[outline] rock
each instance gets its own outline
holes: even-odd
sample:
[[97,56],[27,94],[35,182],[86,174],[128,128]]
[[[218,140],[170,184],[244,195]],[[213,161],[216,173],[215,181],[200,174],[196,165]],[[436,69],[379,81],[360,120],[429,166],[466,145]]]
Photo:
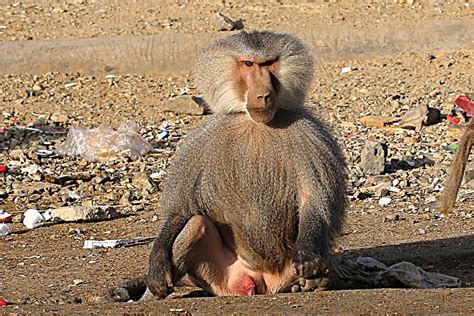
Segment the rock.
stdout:
[[413,109],[407,111],[402,117],[399,124],[403,127],[406,128],[411,128],[416,130],[420,130],[423,124],[423,123],[427,118],[429,110],[427,105],[421,105]]
[[391,186],[390,187],[390,183],[379,183],[379,184],[374,186],[368,187],[367,186],[366,191],[372,194],[374,194],[378,196],[383,196],[384,194],[384,192],[388,192]]
[[41,193],[47,191],[53,190],[57,191],[61,188],[60,186],[55,184],[43,182],[27,182],[25,183],[15,183],[13,187],[15,194],[28,194]]
[[183,96],[179,96],[169,100],[168,101],[165,107],[165,112],[173,112],[177,114],[202,115],[204,114],[204,109],[201,105],[202,100],[200,97],[185,95]]
[[360,166],[365,175],[378,175],[382,173],[385,169],[385,165],[386,151],[383,145],[379,142],[367,141],[364,146],[361,153],[361,159]]
[[44,87],[41,83],[35,83],[32,88],[32,95],[35,96],[39,95],[40,94],[44,91],[45,88]]
[[132,180],[132,184],[136,189],[150,191],[153,189],[153,185],[151,183],[147,174],[143,172],[139,172],[134,176]]
[[55,112],[50,116],[50,120],[55,123],[66,123],[69,119],[69,117],[65,114],[59,112]]
[[85,282],[81,279],[74,279],[73,282],[73,286],[76,286],[83,283]]
[[380,198],[378,202],[380,206],[385,206],[389,205],[392,201],[390,197],[384,197]]
[[395,118],[386,116],[382,116],[370,115],[369,116],[365,116],[359,119],[360,122],[364,125],[374,127],[378,127],[380,128],[393,123],[400,121],[400,118]]
[[441,111],[438,109],[430,107],[428,107],[428,112],[426,117],[424,121],[423,122],[424,125],[428,126],[436,124],[440,122],[441,120]]
[[469,164],[468,164],[465,169],[464,177],[463,178],[463,183],[466,184],[473,181],[471,180],[474,180],[474,162]]
[[463,188],[469,190],[474,190],[474,179],[473,179],[469,181],[468,181],[463,184]]
[[402,216],[398,213],[394,213],[396,214],[390,214],[385,216],[384,218],[384,222],[393,222],[403,220]]
[[219,25],[219,31],[229,31],[240,30],[244,28],[244,25],[242,19],[236,20],[238,21],[234,21],[220,12],[217,15],[217,17]]
[[352,72],[354,70],[356,70],[350,66],[346,66],[348,67],[343,67],[341,70],[341,74],[344,74]]
[[58,221],[96,221],[112,219],[119,217],[119,215],[114,208],[106,206],[101,206],[97,207],[93,206],[74,206],[70,207],[63,207],[55,209],[49,210],[49,214],[53,220]]

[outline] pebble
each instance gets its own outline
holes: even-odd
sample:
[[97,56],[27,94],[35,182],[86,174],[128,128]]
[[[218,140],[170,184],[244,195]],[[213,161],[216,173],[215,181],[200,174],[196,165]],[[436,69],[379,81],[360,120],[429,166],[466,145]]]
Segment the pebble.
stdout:
[[381,206],[385,206],[389,205],[392,201],[393,200],[389,197],[383,197],[381,198],[380,198],[378,202]]
[[77,286],[77,285],[85,283],[84,282],[84,280],[80,279],[74,279],[73,282],[73,286]]
[[8,225],[4,223],[0,223],[0,236],[5,236],[9,234],[10,232],[10,227]]
[[369,116],[365,116],[360,118],[359,121],[363,124],[367,126],[376,127],[381,128],[385,126],[399,121],[401,119],[385,116],[375,115],[371,115]]
[[385,151],[382,144],[379,142],[367,141],[361,153],[361,160],[360,165],[363,172],[367,175],[379,175],[384,171],[385,167]]
[[344,74],[349,73],[353,71],[353,68],[350,66],[346,66],[348,67],[343,67],[341,70],[341,74]]
[[50,116],[50,120],[54,123],[66,123],[69,119],[69,118],[66,114],[58,112],[55,112]]
[[204,115],[204,108],[200,106],[198,102],[194,96],[184,95],[182,96],[178,96],[169,100],[166,105],[164,111],[172,112],[178,114],[200,115]]

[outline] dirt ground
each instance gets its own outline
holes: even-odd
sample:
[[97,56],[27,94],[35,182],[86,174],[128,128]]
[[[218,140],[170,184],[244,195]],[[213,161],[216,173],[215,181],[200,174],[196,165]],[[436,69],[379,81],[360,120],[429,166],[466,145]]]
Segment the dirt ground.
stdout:
[[[349,60],[342,57],[316,65],[316,77],[307,104],[331,126],[344,147],[351,171],[351,202],[344,231],[336,244],[347,257],[371,256],[387,264],[410,261],[428,271],[447,274],[461,278],[462,287],[457,289],[372,289],[243,297],[183,297],[178,294],[164,300],[141,303],[113,304],[104,302],[103,297],[108,287],[146,273],[151,245],[111,249],[82,249],[86,239],[116,239],[155,235],[160,217],[159,186],[155,186],[142,201],[147,201],[122,218],[100,222],[51,224],[28,231],[21,223],[10,224],[12,234],[0,238],[0,297],[10,302],[9,306],[0,308],[0,313],[144,313],[186,315],[191,314],[285,314],[302,313],[341,314],[474,313],[474,234],[472,189],[464,188],[464,196],[447,219],[424,203],[432,196],[439,197],[439,190],[429,177],[424,183],[423,177],[432,176],[442,183],[453,154],[444,148],[456,140],[448,138],[446,124],[424,128],[421,132],[399,135],[391,131],[362,127],[358,121],[361,115],[400,115],[406,110],[420,104],[428,104],[447,112],[456,96],[474,90],[474,50],[466,49],[453,50],[436,49],[427,51],[383,53]],[[436,21],[473,21],[473,1],[365,1],[361,4],[345,1],[271,1],[267,2],[234,1],[163,1],[158,5],[152,1],[43,1],[0,1],[0,42],[121,36],[204,32],[215,33],[219,27],[215,12],[222,12],[234,19],[243,18],[245,29],[296,30],[313,30],[345,27],[369,34],[379,27],[394,27]],[[80,73],[6,74],[0,77],[0,127],[9,130],[15,125],[27,126],[56,112],[67,113],[68,119],[60,127],[65,129],[74,123],[90,128],[102,124],[116,127],[127,118],[151,129],[165,121],[175,122],[177,135],[181,136],[209,119],[210,115],[194,116],[163,112],[170,96],[183,93],[196,94],[192,69],[186,72],[119,75],[112,84],[103,76],[88,76]],[[389,206],[381,207],[376,199],[362,199],[355,197],[362,176],[356,172],[361,143],[365,138],[388,141],[390,157],[397,158],[403,150],[416,156],[416,151],[428,152],[435,164],[405,173],[421,181],[420,185],[406,188]],[[166,169],[167,163],[153,157],[146,157],[135,161],[122,161],[116,164],[87,163],[75,158],[44,159],[40,164],[47,170],[64,161],[74,171],[85,169],[126,180],[139,170],[149,174]],[[47,143],[54,148],[64,140],[65,135],[33,137],[24,133],[15,139],[1,138],[0,164],[9,164],[17,150],[28,152]],[[0,197],[0,209],[19,215],[28,208],[47,209],[61,202],[40,191],[33,200],[31,196]],[[121,196],[116,182],[104,181],[93,185],[78,183],[69,187],[91,195],[92,204],[107,198],[113,203]],[[32,98],[31,89],[36,82],[42,82],[46,92]],[[341,67],[351,66],[355,70],[346,75],[341,74]],[[63,86],[71,82],[80,83],[67,90]],[[9,180],[3,175],[1,185],[7,185]],[[390,220],[395,213],[397,220]]]

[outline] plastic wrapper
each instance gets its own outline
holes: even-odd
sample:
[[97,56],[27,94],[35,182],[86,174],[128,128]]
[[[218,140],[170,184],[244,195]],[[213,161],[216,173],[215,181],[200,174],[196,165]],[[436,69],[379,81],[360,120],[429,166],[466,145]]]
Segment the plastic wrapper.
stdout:
[[151,150],[152,146],[138,134],[138,127],[136,123],[132,121],[128,121],[116,130],[103,126],[88,130],[76,126],[72,126],[69,131],[65,142],[61,144],[57,152],[62,155],[79,156],[89,161],[104,160],[109,160],[119,156],[127,156],[132,159],[136,159],[142,156]]

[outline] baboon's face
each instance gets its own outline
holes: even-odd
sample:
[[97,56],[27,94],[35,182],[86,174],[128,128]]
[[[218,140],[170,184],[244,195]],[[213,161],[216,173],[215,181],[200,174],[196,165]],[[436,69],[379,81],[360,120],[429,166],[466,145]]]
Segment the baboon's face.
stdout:
[[243,99],[246,103],[247,112],[254,121],[262,123],[269,123],[273,118],[277,110],[277,102],[278,88],[277,90],[279,61],[276,59],[260,59],[253,56],[243,56],[236,60],[237,65],[236,69],[238,73],[238,89]]

